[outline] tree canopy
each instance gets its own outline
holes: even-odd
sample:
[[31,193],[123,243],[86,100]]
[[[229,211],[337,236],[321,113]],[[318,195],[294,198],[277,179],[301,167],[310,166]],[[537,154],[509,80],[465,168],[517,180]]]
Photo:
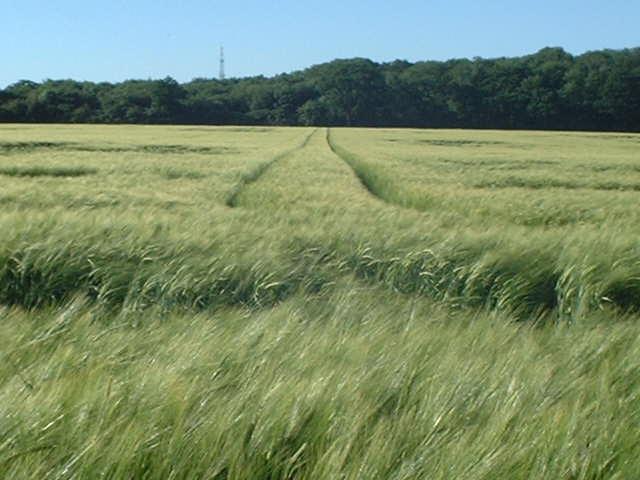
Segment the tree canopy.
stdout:
[[38,83],[22,80],[0,91],[0,122],[198,124],[383,126],[601,130],[640,131],[640,48],[596,51],[574,56],[559,48],[545,48],[533,55],[511,58],[411,62],[399,61],[379,64],[363,58],[337,60],[300,71],[268,78],[262,76],[229,80],[196,79],[182,85],[170,77],[160,80],[128,80],[117,84],[53,80]]

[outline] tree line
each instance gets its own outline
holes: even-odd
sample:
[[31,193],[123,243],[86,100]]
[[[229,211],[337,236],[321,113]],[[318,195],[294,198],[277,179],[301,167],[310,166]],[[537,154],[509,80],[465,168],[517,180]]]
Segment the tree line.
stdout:
[[128,80],[117,84],[55,80],[47,80],[40,83],[22,80],[0,91],[0,122],[67,123],[92,123],[292,125],[545,129],[640,131],[640,48],[596,51],[574,56],[559,48],[545,48],[532,55],[510,58],[409,62],[400,60],[388,63],[378,63],[362,58],[337,60],[300,71],[268,78],[262,76],[223,80],[201,78],[182,84],[169,77],[161,80]]

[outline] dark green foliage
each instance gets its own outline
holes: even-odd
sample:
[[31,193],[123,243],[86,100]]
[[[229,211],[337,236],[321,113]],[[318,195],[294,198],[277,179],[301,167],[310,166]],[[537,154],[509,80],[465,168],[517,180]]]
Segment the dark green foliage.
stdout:
[[361,58],[334,61],[291,74],[280,75],[272,78],[259,77],[225,80],[196,79],[182,86],[170,77],[160,80],[131,80],[116,84],[47,80],[41,84],[23,80],[0,91],[0,122],[170,123],[199,124],[391,126],[544,129],[564,129],[640,131],[640,48],[591,52],[575,57],[558,48],[545,48],[533,55],[515,58],[459,60],[411,63],[402,61],[380,64]]

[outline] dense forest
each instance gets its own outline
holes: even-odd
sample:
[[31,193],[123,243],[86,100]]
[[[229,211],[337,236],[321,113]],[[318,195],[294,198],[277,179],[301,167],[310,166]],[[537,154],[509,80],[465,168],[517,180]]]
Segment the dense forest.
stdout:
[[229,80],[196,79],[182,85],[170,77],[160,80],[128,80],[118,84],[85,82],[69,80],[20,81],[0,91],[0,122],[200,124],[388,126],[603,130],[640,131],[640,48],[596,51],[574,56],[559,48],[546,48],[532,55],[512,58],[411,62],[399,61],[380,64],[361,58],[334,61],[289,74],[266,78],[262,76]]

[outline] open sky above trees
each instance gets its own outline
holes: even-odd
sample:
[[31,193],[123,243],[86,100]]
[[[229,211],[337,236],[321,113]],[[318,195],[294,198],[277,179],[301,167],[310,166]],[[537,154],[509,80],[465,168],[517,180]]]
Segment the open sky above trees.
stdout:
[[231,2],[196,0],[181,2],[146,0],[91,2],[80,0],[4,0],[0,36],[3,68],[0,72],[0,89],[21,80],[66,79],[117,82],[133,78],[140,79],[172,77],[180,82],[218,75],[218,46],[224,44],[227,54],[227,74],[232,77],[263,75],[269,76],[301,69],[338,58],[366,57],[378,62],[389,62],[398,59],[411,61],[482,57],[487,58],[530,54],[548,46],[560,46],[573,55],[606,48],[619,49],[638,46],[637,21],[640,16],[640,3],[626,0],[564,0],[560,2],[543,0],[477,2],[472,0],[408,0],[396,2],[377,0],[326,1],[316,4],[287,0],[271,3],[254,0]]

